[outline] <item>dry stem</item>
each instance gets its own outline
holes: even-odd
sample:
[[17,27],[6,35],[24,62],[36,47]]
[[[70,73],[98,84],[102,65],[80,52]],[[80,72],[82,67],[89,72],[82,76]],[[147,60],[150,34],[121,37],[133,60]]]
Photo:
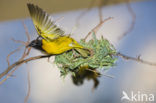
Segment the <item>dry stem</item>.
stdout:
[[9,66],[8,67],[5,71],[0,74],[0,79],[6,75],[7,73],[8,75],[8,71],[9,72],[15,67],[24,63],[26,63],[33,60],[44,58],[50,57],[52,55],[43,55],[39,56],[31,57],[27,59],[20,60]]
[[27,103],[29,98],[31,89],[30,76],[30,71],[28,67],[27,71],[27,75],[28,85],[28,91],[26,96],[24,100],[24,103]]
[[96,35],[97,32],[106,21],[113,19],[113,17],[109,17],[107,18],[101,22],[88,33],[84,39],[86,42],[86,40],[91,34],[93,31]]
[[151,63],[153,62],[146,61],[140,58],[140,56],[136,57],[131,57],[126,55],[119,52],[118,51],[117,56],[119,56],[126,60],[130,60],[138,62],[149,65],[154,66],[156,66],[156,63]]
[[8,54],[6,60],[8,64],[8,67],[10,65],[9,58],[10,56],[21,49],[21,47],[18,47],[18,48]]
[[[24,60],[25,57],[28,56],[29,52],[30,52],[31,48],[27,48],[27,46],[30,42],[30,36],[28,32],[28,30],[25,24],[23,23],[25,22],[22,22],[24,26],[25,32],[27,39],[27,41],[26,42],[18,40],[11,39],[15,42],[20,43],[26,46],[25,47],[22,57],[18,60],[21,61],[19,60]],[[14,70],[15,72],[17,68],[18,70],[19,65],[17,66],[13,69],[12,67],[12,69],[8,69],[1,73],[0,75],[0,79],[4,76],[6,75],[6,76],[1,82],[0,80],[0,85],[1,84],[9,78],[14,72]],[[13,54],[21,49],[21,47],[20,47],[16,49],[15,50],[8,54],[7,58],[8,68],[10,66],[9,57]]]
[[132,8],[130,4],[130,0],[127,0],[127,1],[126,5],[129,13],[130,13],[132,20],[131,24],[130,25],[130,26],[127,31],[125,31],[120,37],[119,35],[119,40],[120,40],[124,37],[134,29],[134,27],[136,20],[136,15]]

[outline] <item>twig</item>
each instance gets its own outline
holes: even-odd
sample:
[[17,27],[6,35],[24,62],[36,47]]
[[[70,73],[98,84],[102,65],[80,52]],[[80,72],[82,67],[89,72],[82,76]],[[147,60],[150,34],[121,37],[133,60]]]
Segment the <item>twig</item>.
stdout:
[[4,83],[11,75],[12,77],[12,75],[17,69],[20,65],[16,66],[10,73],[8,73],[4,79],[0,81],[0,85]]
[[101,22],[88,33],[84,39],[85,42],[86,40],[91,34],[93,31],[96,35],[96,33],[105,22],[109,20],[113,19],[113,17],[109,17],[107,18]]
[[26,63],[33,60],[44,58],[50,57],[52,55],[41,55],[43,56],[38,56],[27,58],[29,59],[20,60],[9,66],[5,71],[0,74],[0,79],[3,77],[15,67],[24,63]]
[[24,103],[27,103],[30,95],[31,88],[30,75],[30,71],[28,67],[27,70],[27,75],[28,85],[28,89],[27,94],[24,100]]
[[21,46],[19,47],[13,51],[9,53],[6,59],[9,67],[10,64],[9,59],[10,56],[21,49]]
[[[26,36],[27,37],[27,41],[26,42],[18,40],[11,39],[15,42],[20,43],[21,43],[26,46],[25,47],[22,57],[18,60],[21,61],[19,60],[24,60],[25,57],[28,56],[29,52],[30,52],[31,48],[27,48],[27,46],[30,42],[30,38],[27,27],[26,26],[24,23],[23,21],[23,23],[24,27]],[[16,72],[17,68],[21,65],[17,65],[13,70],[13,68],[8,71],[6,70],[3,72],[1,74],[5,73],[3,74],[5,74],[4,77],[6,74],[6,77],[2,80],[0,81],[0,85],[1,84],[9,78],[14,72],[15,70]],[[19,50],[20,50],[21,47],[20,47],[16,49],[9,54],[8,54],[7,58],[8,68],[10,66],[9,59],[10,56]],[[3,76],[3,75],[2,76],[1,78],[0,76],[0,80]]]
[[11,40],[17,43],[19,43],[25,46],[26,46],[26,42],[19,40],[15,40],[13,37]]
[[22,22],[25,30],[25,33],[27,37],[27,43],[31,42],[30,41],[30,36],[28,30],[28,29],[25,24],[23,20]]
[[126,5],[129,13],[130,13],[132,20],[131,24],[127,31],[125,31],[120,37],[119,35],[119,40],[120,40],[124,37],[134,29],[134,27],[136,20],[136,15],[132,8],[130,4],[130,0],[127,0],[127,1]]
[[103,19],[102,12],[102,7],[100,6],[98,7],[99,15],[99,22],[101,23]]
[[131,57],[123,54],[119,52],[118,51],[117,56],[119,56],[126,60],[131,60],[145,64],[153,66],[156,66],[156,63],[151,63],[153,62],[146,61],[140,58],[140,56],[136,57]]
[[99,16],[99,20],[101,23],[103,19],[102,10],[102,6],[106,5],[108,2],[108,0],[98,0],[98,10],[99,14],[98,12]]
[[[8,72],[6,72],[6,74],[4,76],[6,75],[6,77],[2,81],[0,81],[0,84],[1,84],[7,80],[10,76],[13,75],[14,72],[18,69],[19,66],[22,64],[17,65],[15,68],[12,68],[12,69],[8,70]],[[21,58],[19,59],[19,61],[24,59],[29,53],[30,52],[30,48],[27,49],[26,47],[25,49],[24,52]],[[9,68],[10,64],[8,65]],[[1,79],[1,76],[0,76],[0,79]],[[15,52],[14,52],[15,53]],[[8,59],[9,59],[9,58]],[[12,69],[13,69],[13,70]],[[12,70],[12,71],[11,70]],[[10,71],[11,71],[11,72]],[[10,72],[10,73],[9,73]],[[1,73],[2,74],[2,73]]]

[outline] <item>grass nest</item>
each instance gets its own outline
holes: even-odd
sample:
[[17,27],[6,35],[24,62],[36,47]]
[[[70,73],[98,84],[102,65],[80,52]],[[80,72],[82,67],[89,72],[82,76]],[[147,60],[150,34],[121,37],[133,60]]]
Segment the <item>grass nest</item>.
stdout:
[[60,70],[61,74],[61,76],[65,76],[69,73],[72,73],[74,76],[83,66],[83,68],[95,70],[100,69],[108,70],[110,67],[114,66],[116,59],[116,55],[115,57],[116,51],[116,50],[113,45],[109,43],[109,41],[105,39],[102,36],[100,40],[97,39],[94,33],[92,34],[93,38],[87,42],[83,41],[85,40],[80,40],[80,44],[91,51],[92,51],[90,56],[86,58],[82,57],[76,50],[72,50],[68,52],[66,52],[62,54],[55,56],[55,61],[54,61]]

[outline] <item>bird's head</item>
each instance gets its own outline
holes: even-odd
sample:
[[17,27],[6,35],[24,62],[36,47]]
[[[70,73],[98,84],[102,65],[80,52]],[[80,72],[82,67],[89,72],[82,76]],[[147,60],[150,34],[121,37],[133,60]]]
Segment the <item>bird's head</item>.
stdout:
[[42,40],[35,40],[31,41],[29,45],[28,46],[28,47],[32,47],[39,50],[43,50],[42,47]]

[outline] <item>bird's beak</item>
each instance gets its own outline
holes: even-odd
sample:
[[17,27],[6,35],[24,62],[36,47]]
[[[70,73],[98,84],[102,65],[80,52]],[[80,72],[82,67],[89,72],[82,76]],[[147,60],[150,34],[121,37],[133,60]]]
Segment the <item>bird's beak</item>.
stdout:
[[36,45],[34,42],[32,42],[28,44],[27,47],[32,47]]
[[30,42],[26,47],[26,48],[31,47],[32,47]]

